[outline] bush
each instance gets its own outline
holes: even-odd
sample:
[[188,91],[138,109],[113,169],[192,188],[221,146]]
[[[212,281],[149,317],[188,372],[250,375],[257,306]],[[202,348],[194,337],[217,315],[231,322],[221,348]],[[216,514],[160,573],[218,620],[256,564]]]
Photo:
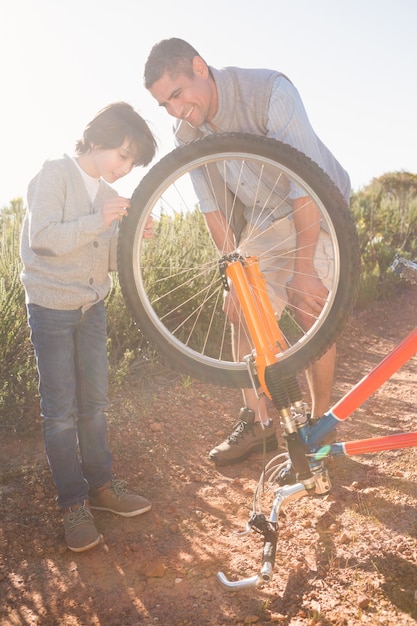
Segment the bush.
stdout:
[[21,264],[18,252],[19,248],[20,231],[24,212],[21,199],[11,202],[11,207],[0,214],[0,344],[0,407],[1,425],[8,428],[19,429],[27,416],[37,415],[38,411],[37,384],[37,372],[27,324],[24,291],[20,281]]
[[[214,245],[208,232],[203,215],[199,210],[178,214],[173,218],[162,214],[156,225],[156,237],[146,242],[142,263],[146,289],[150,299],[154,301],[154,307],[165,326],[171,329],[176,328],[176,337],[187,341],[188,345],[197,350],[202,349],[204,344],[206,354],[210,354],[210,344],[218,347],[220,339],[214,336],[222,332],[224,316],[222,310],[223,292],[219,279],[218,263],[212,261],[218,256],[213,251]],[[198,306],[198,317],[201,327],[211,328],[209,339],[206,335],[199,337],[195,330],[195,315],[190,315]],[[203,307],[199,307],[201,293],[205,293],[209,288],[212,296]],[[205,267],[206,271],[197,276],[190,267]],[[162,277],[160,270],[163,266],[165,268]],[[218,291],[212,288],[218,283]],[[220,323],[216,325],[216,319],[221,319]],[[159,297],[162,292],[164,297]]]
[[363,306],[376,299],[392,297],[396,292],[400,280],[388,271],[396,252],[411,260],[417,257],[417,175],[404,172],[386,174],[374,180],[364,189],[351,195],[351,209],[355,219],[359,236],[362,259],[362,273],[358,305]]
[[150,360],[155,358],[155,354],[149,343],[133,320],[127,309],[122,293],[117,273],[113,273],[112,278],[113,285],[106,302],[108,334],[108,350],[110,370],[110,380],[112,384],[118,384],[122,382],[127,372],[133,363],[138,360]]

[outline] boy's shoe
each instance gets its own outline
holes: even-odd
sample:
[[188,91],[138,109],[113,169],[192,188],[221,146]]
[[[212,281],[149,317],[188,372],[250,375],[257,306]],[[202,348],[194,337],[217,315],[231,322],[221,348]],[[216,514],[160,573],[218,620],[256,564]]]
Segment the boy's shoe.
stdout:
[[72,507],[68,507],[64,512],[64,518],[65,540],[68,548],[75,552],[80,552],[88,550],[98,544],[100,540],[100,536],[94,524],[93,517],[86,503]]
[[241,462],[255,452],[261,452],[265,449],[266,453],[278,448],[278,442],[274,426],[272,422],[267,426],[263,426],[259,423],[254,421],[255,413],[246,407],[240,409],[240,420],[235,426],[230,436],[223,442],[210,451],[209,458],[218,465],[227,465]]
[[89,500],[91,508],[96,510],[109,511],[125,517],[132,517],[143,513],[151,509],[151,504],[146,498],[134,493],[126,488],[126,481],[115,479],[96,490],[91,491],[89,495]]

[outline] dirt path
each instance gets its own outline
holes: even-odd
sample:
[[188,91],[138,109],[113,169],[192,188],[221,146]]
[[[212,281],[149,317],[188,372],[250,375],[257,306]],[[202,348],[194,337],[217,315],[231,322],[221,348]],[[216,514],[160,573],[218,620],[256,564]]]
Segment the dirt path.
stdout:
[[[261,474],[262,456],[258,456],[239,466],[218,470],[207,460],[207,452],[229,429],[240,406],[240,392],[209,386],[171,373],[137,368],[114,398],[109,417],[110,437],[117,475],[127,479],[154,502],[152,511],[138,518],[124,519],[105,513],[96,513],[96,524],[104,538],[97,548],[77,556],[64,547],[60,510],[55,507],[54,492],[38,429],[24,437],[2,436],[0,467],[0,626],[129,626],[158,624],[162,626],[210,626],[236,624],[330,625],[382,624],[392,626],[416,624],[417,616],[417,449],[333,460],[329,467],[333,488],[327,496],[305,499],[289,505],[281,519],[277,562],[273,581],[263,588],[234,592],[222,588],[215,577],[219,569],[233,580],[258,573],[263,542],[255,533],[240,539],[233,532],[243,530],[251,511],[253,490]],[[339,343],[339,361],[334,396],[336,400],[375,365],[416,324],[417,288],[411,286],[396,301],[378,304],[354,316]],[[341,440],[417,429],[416,386],[416,356],[340,427]]]

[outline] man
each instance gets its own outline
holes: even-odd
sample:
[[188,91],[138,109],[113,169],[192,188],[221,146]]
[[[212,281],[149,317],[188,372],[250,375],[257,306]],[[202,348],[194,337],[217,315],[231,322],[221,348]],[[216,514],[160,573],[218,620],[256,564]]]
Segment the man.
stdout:
[[[200,137],[220,132],[243,132],[271,137],[292,146],[317,163],[331,178],[348,202],[350,194],[349,176],[313,131],[297,90],[286,76],[274,70],[229,67],[218,69],[209,66],[191,44],[177,38],[160,41],[153,47],[145,64],[144,84],[159,104],[178,120],[174,131],[177,145],[183,145]],[[327,234],[318,227],[317,208],[310,200],[308,210],[302,209],[306,199],[295,194],[292,201],[293,212],[291,219],[292,236],[299,249],[303,247],[303,258],[297,257],[293,265],[291,281],[287,281],[287,300],[290,305],[307,313],[318,314],[328,292],[320,277],[314,262],[316,251]],[[240,420],[229,437],[210,452],[209,457],[219,465],[241,462],[253,452],[261,450],[265,442],[267,451],[277,447],[277,438],[269,417],[265,400],[252,389],[244,389],[243,394],[245,405],[240,414]],[[319,417],[329,408],[337,348],[333,346],[306,371],[312,402],[311,417]],[[195,184],[205,219],[214,241],[223,254],[236,249],[236,238],[215,203],[205,203]],[[257,238],[257,249],[245,249],[248,254],[259,254],[260,249],[270,245],[272,236],[277,244],[283,241],[282,229],[288,227],[288,216],[273,221],[268,229]],[[233,326],[233,337],[244,336],[238,331],[239,316],[232,287],[225,297],[224,310]],[[234,339],[234,358],[239,358],[250,352],[249,344],[238,346]],[[274,280],[272,274],[267,278],[268,288],[274,289]],[[306,329],[310,323],[307,316],[299,320]]]

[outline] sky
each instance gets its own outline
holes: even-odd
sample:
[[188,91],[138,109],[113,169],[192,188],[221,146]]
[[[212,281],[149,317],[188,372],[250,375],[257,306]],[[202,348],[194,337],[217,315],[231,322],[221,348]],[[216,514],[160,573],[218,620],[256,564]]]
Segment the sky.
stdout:
[[[174,148],[172,133],[173,120],[156,103],[143,86],[143,67],[151,47],[159,40],[175,36],[188,40],[211,66],[269,67],[285,73],[298,88],[315,131],[349,172],[354,190],[361,189],[373,179],[387,172],[404,170],[417,174],[417,35],[417,1],[406,0],[212,0],[208,2],[160,0],[4,0],[0,9],[0,207],[7,206],[12,198],[25,197],[27,185],[46,159],[60,157],[64,152],[71,154],[86,125],[103,106],[118,100],[129,101],[148,122],[158,141],[158,159]],[[130,196],[146,171],[136,167],[133,172],[115,185],[120,194]]]

